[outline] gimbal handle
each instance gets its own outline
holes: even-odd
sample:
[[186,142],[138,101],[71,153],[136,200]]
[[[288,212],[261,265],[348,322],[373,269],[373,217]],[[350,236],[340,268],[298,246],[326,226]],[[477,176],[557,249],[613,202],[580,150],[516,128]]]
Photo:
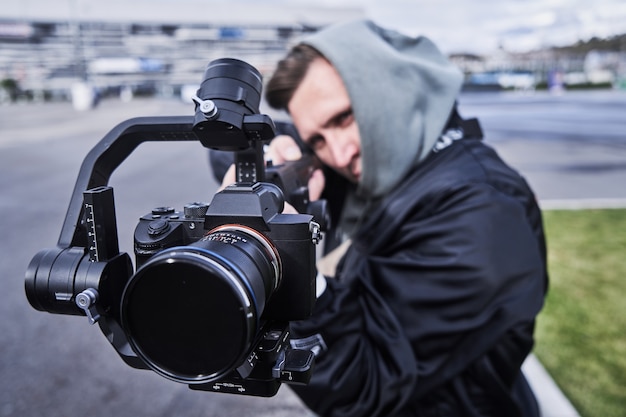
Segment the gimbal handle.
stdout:
[[222,148],[235,145],[232,150],[237,150],[236,156],[252,163],[253,169],[258,172],[247,176],[263,181],[263,159],[261,142],[272,138],[274,134],[273,122],[268,116],[261,114],[247,114],[239,117],[237,124],[211,122],[207,125],[216,129],[199,134],[194,128],[203,131],[207,126],[199,127],[193,116],[164,116],[132,118],[117,125],[90,151],[83,161],[71,198],[57,246],[61,248],[76,246],[87,247],[85,231],[80,227],[84,214],[83,193],[88,190],[107,185],[113,171],[143,142],[181,141],[200,141],[204,147]]
[[193,131],[193,116],[160,116],[158,117],[140,117],[127,120],[114,127],[88,154],[82,163],[69,205],[57,245],[62,248],[74,246],[87,247],[86,235],[80,226],[84,215],[83,194],[87,190],[107,185],[113,171],[143,142],[178,141],[198,141],[199,139]]

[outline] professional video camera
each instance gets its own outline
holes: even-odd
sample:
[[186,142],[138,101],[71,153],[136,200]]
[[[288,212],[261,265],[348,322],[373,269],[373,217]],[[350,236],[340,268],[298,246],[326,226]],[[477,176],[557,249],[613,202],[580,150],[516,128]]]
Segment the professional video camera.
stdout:
[[[60,314],[86,315],[92,324],[96,323],[126,364],[139,369],[150,369],[167,378],[189,385],[191,389],[261,396],[273,396],[282,382],[306,384],[313,369],[312,352],[290,348],[288,322],[309,317],[315,304],[315,245],[321,237],[320,222],[327,221],[323,205],[315,214],[282,214],[286,195],[294,199],[292,204],[302,210],[308,206],[307,178],[311,171],[309,163],[265,169],[262,145],[274,137],[274,125],[270,117],[258,113],[262,84],[260,73],[247,63],[229,58],[210,62],[195,98],[195,116],[146,117],[127,120],[108,133],[84,159],[56,248],[41,251],[32,259],[26,273],[25,286],[27,298],[34,309]],[[129,256],[119,251],[113,189],[107,185],[110,175],[139,144],[146,141],[199,141],[204,147],[235,152],[237,182],[216,194],[210,204],[190,203],[180,212],[168,207],[157,207],[141,218],[135,230],[136,273]]]

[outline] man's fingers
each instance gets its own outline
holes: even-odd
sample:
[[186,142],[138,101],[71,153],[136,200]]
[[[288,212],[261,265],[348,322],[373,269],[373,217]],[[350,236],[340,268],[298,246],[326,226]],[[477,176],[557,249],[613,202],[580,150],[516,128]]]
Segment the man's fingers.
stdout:
[[292,137],[285,135],[279,135],[271,141],[265,153],[266,162],[271,160],[274,165],[278,165],[287,161],[291,161],[300,159],[302,155],[300,149],[295,141]]
[[325,177],[321,169],[316,169],[312,174],[310,178],[308,183],[309,193],[309,200],[314,201],[319,200],[324,189],[325,185]]
[[223,190],[226,187],[236,182],[236,169],[235,164],[232,164],[229,168],[225,174],[221,185],[218,190],[219,191]]

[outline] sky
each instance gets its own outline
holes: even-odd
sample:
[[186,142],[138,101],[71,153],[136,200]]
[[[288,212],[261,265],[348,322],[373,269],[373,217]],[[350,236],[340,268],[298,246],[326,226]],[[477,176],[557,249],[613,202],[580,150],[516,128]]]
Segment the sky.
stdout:
[[146,18],[151,10],[162,7],[162,15],[197,21],[203,19],[208,22],[215,16],[241,18],[247,9],[254,18],[269,21],[296,17],[304,21],[308,18],[314,19],[314,12],[301,12],[308,7],[314,8],[327,7],[326,15],[332,18],[334,8],[354,8],[383,26],[414,35],[426,35],[436,42],[444,52],[490,53],[502,48],[507,51],[520,52],[551,46],[560,46],[574,43],[579,40],[587,40],[594,36],[605,37],[626,33],[626,0],[368,0],[104,0],[1,0],[0,18],[25,18],[50,15],[60,19],[83,14],[93,19],[100,16],[128,18],[133,17]]
[[432,38],[447,53],[468,51],[480,53],[493,51],[501,47],[509,51],[521,52],[549,46],[561,46],[589,39],[594,36],[605,37],[626,33],[626,0],[423,0],[400,0],[334,1],[328,0],[327,3],[352,3],[365,5],[367,15],[382,25],[393,27],[412,34],[424,34]]

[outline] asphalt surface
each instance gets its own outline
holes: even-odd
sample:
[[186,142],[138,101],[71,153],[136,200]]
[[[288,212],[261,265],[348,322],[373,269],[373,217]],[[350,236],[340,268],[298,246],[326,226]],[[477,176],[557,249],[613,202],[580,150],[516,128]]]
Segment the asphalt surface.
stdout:
[[623,205],[626,194],[626,91],[569,92],[562,95],[538,94],[464,94],[460,101],[462,113],[465,117],[478,116],[486,133],[486,140],[500,152],[501,156],[522,173],[528,180],[542,204],[548,207],[590,205]]
[[[36,311],[28,303],[24,294],[24,273],[32,257],[40,250],[56,244],[79,168],[87,152],[117,123],[135,116],[180,115],[192,114],[192,106],[172,99],[142,100],[124,103],[109,98],[93,111],[75,112],[68,103],[0,106],[0,211],[1,215],[0,264],[0,416],[152,416],[310,416],[286,386],[272,399],[190,391],[185,385],[169,381],[149,371],[135,370],[124,364],[96,326],[90,326],[85,317],[54,315]],[[527,178],[542,203],[547,206],[622,205],[626,200],[626,93],[595,92],[586,94],[570,93],[560,96],[541,94],[475,94],[461,96],[462,115],[480,117],[489,142]],[[210,199],[217,186],[210,176],[205,150],[196,143],[147,143],[141,145],[113,174],[110,183],[114,188],[121,251],[132,253],[132,232],[139,217],[157,206],[169,205],[180,208],[187,202]]]

